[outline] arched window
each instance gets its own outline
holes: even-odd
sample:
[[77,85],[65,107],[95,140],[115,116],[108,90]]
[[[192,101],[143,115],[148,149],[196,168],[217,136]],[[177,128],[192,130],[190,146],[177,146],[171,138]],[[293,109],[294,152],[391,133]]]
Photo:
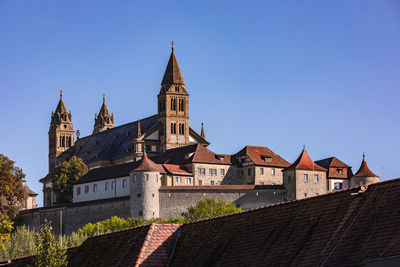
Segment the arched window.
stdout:
[[171,123],[171,134],[176,134],[176,123]]
[[62,147],[65,147],[65,136],[62,136]]
[[181,123],[179,125],[179,135],[184,135],[184,125],[185,124]]
[[62,137],[60,135],[59,140],[59,147],[62,147]]

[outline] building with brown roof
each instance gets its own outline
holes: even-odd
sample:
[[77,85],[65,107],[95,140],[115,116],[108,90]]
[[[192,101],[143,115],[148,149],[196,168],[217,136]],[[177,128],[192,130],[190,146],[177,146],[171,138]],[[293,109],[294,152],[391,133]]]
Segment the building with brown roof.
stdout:
[[289,200],[306,198],[308,197],[315,196],[327,193],[327,178],[326,180],[327,169],[323,168],[312,161],[307,152],[304,148],[299,156],[295,162],[283,170],[283,183],[287,191],[287,197]]
[[324,168],[328,170],[327,173],[327,187],[328,191],[338,190],[345,189],[349,188],[349,180],[353,175],[351,167],[335,157],[331,157],[314,162]]
[[365,154],[363,154],[363,159],[360,167],[358,171],[350,179],[350,187],[352,187],[364,185],[368,185],[379,182],[379,177],[370,170],[365,160]]
[[[222,266],[400,266],[400,215],[399,211],[400,201],[400,178],[363,187],[358,187],[300,200],[292,201],[239,213],[180,225],[174,224],[153,224],[88,238],[81,246],[67,250],[69,266]],[[13,260],[7,266],[25,266],[32,263],[33,256],[20,259]]]

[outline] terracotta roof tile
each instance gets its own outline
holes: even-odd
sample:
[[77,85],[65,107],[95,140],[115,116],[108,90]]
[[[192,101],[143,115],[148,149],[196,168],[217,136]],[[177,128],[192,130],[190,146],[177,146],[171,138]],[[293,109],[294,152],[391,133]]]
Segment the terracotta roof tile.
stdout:
[[238,158],[242,157],[246,157],[246,156],[256,165],[268,166],[275,167],[286,167],[290,166],[290,163],[278,155],[276,154],[266,147],[256,146],[247,146],[234,155],[235,163],[238,165],[243,165],[243,162]]
[[368,166],[365,160],[365,158],[363,158],[363,160],[359,169],[354,176],[359,177],[379,177],[371,171]]
[[167,172],[171,174],[191,175],[193,174],[189,172],[184,169],[179,165],[167,164],[162,164],[162,165]]
[[307,170],[322,171],[326,171],[328,170],[314,163],[309,156],[305,149],[303,149],[300,155],[294,163],[285,169],[292,169]]
[[165,173],[165,171],[161,164],[154,163],[151,159],[148,158],[147,154],[144,154],[144,155],[141,161],[140,160],[140,165],[133,170],[136,171],[154,171],[162,173]]

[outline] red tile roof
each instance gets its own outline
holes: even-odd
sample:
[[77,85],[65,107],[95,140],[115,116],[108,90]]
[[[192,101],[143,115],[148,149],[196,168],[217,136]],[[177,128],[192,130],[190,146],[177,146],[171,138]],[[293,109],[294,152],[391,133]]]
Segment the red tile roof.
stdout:
[[136,171],[153,171],[163,173],[165,173],[165,171],[161,164],[157,164],[152,161],[152,160],[148,158],[147,154],[144,154],[139,166],[133,170]]
[[365,260],[396,255],[400,255],[400,211],[400,179],[370,185],[364,193],[358,193],[360,187],[292,202],[284,203],[240,213],[183,225],[181,235],[169,266],[327,266],[350,266],[361,265]]
[[162,165],[168,173],[173,174],[190,175],[192,175],[193,174],[189,172],[180,167],[180,165],[166,164],[162,164]]
[[[236,162],[237,160],[236,164],[241,165],[244,163],[239,160],[240,157],[246,156],[256,165],[268,166],[279,167],[286,167],[290,166],[290,163],[278,155],[276,154],[266,147],[256,146],[247,146],[234,155]],[[270,158],[270,161],[267,161],[266,158]]]
[[363,160],[359,169],[354,176],[359,177],[379,177],[371,171],[368,166],[365,160],[364,156],[363,155]]
[[[324,168],[328,169],[328,173],[327,178],[334,179],[348,179],[353,175],[351,167],[346,164],[335,157],[329,157],[331,158],[322,159],[324,160],[315,161],[315,163]],[[342,169],[342,174],[338,173],[338,169]]]
[[294,163],[287,168],[285,169],[293,169],[306,170],[323,171],[327,171],[326,169],[314,163],[309,156],[305,149],[303,149],[300,155]]
[[169,256],[171,255],[176,239],[176,235],[177,231],[180,226],[179,224],[152,224],[149,230],[143,245],[141,249],[135,266],[166,266],[168,262]]

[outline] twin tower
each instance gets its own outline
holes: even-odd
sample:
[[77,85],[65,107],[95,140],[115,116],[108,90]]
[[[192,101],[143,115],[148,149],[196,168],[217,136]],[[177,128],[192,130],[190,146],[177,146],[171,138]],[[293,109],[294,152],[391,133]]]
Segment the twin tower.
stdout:
[[[158,95],[158,115],[160,148],[160,153],[171,148],[187,145],[189,144],[189,95],[185,88],[185,83],[176,58],[174,52],[174,46],[172,46],[172,50],[162,81],[160,91]],[[57,163],[56,157],[74,145],[75,137],[75,132],[72,121],[72,116],[70,111],[68,112],[62,97],[62,91],[60,91],[60,99],[56,109],[51,115],[51,119],[50,128],[48,133],[49,139],[49,172],[51,173]],[[105,103],[105,95],[103,95],[103,103],[98,114],[95,115],[95,121],[92,135],[115,127],[114,122],[114,116],[109,111]],[[79,139],[79,131],[76,131],[77,136]]]

